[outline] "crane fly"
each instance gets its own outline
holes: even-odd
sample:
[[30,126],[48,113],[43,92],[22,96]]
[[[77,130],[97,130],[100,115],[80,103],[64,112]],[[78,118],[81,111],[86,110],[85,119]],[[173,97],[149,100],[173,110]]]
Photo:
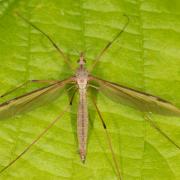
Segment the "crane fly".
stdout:
[[[127,21],[120,32],[114,37],[114,39],[107,44],[95,59],[91,70],[89,72],[86,68],[86,63],[85,58],[83,53],[81,53],[78,62],[78,67],[76,70],[75,75],[66,79],[61,81],[57,80],[30,80],[10,91],[1,96],[2,97],[6,96],[20,88],[29,83],[49,83],[49,84],[41,88],[20,96],[0,104],[0,119],[8,118],[16,115],[25,111],[34,104],[38,103],[43,104],[49,100],[49,97],[54,97],[55,99],[59,96],[62,89],[67,85],[67,84],[71,86],[67,89],[69,91],[70,89],[75,88],[75,90],[70,100],[70,104],[72,104],[75,95],[78,91],[79,97],[79,102],[77,116],[77,132],[78,146],[80,157],[83,163],[85,163],[87,146],[88,127],[88,123],[87,90],[90,88],[96,89],[100,93],[102,93],[109,97],[111,96],[115,97],[116,101],[126,105],[132,106],[135,108],[137,108],[145,113],[145,119],[161,134],[175,146],[180,150],[180,146],[173,141],[170,137],[166,135],[150,117],[151,116],[146,115],[148,112],[164,114],[167,115],[180,116],[180,109],[171,103],[165,100],[153,95],[146,93],[138,91],[137,90],[104,80],[91,74],[92,71],[95,67],[104,53],[120,36],[127,26],[129,22],[129,17],[125,16]],[[91,99],[104,128],[115,167],[118,179],[122,179],[122,174],[114,152],[112,146],[111,139],[108,133],[106,125],[102,115],[99,108],[96,103],[95,99],[92,96]],[[16,162],[20,158],[64,115],[64,114],[69,106],[67,106],[63,112],[53,121],[49,125],[46,129],[39,134],[33,142],[24,149],[18,156],[2,169],[0,171],[2,173]],[[73,70],[73,69],[67,57],[63,52],[57,45],[50,37],[49,35],[44,32],[25,18],[17,13],[20,18],[35,29],[45,36],[59,53],[63,58],[66,64]]]

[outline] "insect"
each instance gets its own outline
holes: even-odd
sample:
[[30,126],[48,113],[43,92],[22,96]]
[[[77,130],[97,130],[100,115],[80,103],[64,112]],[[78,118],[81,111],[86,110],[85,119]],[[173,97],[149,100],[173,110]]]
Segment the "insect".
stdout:
[[[47,98],[48,96],[52,96],[56,97],[60,92],[67,84],[70,85],[69,90],[75,87],[75,90],[70,100],[70,104],[72,105],[75,94],[78,93],[79,95],[79,101],[77,117],[77,132],[78,146],[80,157],[83,163],[85,163],[87,147],[88,127],[88,119],[87,96],[87,89],[91,88],[103,93],[108,96],[114,96],[118,102],[132,106],[141,110],[145,115],[145,119],[158,131],[175,146],[180,150],[180,146],[177,144],[158,127],[151,119],[147,114],[149,112],[166,114],[169,115],[180,116],[180,109],[175,106],[169,102],[158,97],[153,95],[142,92],[111,82],[102,79],[91,74],[92,71],[96,66],[102,56],[107,49],[113,44],[126,28],[129,22],[129,18],[127,16],[127,22],[119,33],[115,36],[113,40],[108,43],[96,58],[93,65],[91,70],[89,71],[85,68],[86,61],[83,53],[81,53],[79,58],[78,65],[75,75],[64,80],[32,80],[28,81],[14,89],[0,96],[3,97],[31,82],[36,83],[49,83],[49,85],[33,91],[0,104],[0,119],[8,118],[25,111],[33,104]],[[108,133],[106,125],[102,115],[98,107],[94,98],[92,96],[92,101],[106,133],[107,138],[112,155],[115,166],[118,179],[122,179],[121,172],[112,147],[112,143]],[[66,108],[50,125],[28,146],[18,156],[2,169],[1,168],[0,174],[11,166],[29,150],[40,138],[63,116],[66,111]],[[16,14],[35,29],[41,33],[51,42],[54,47],[60,54],[69,67],[73,70],[69,61],[65,54],[63,52],[49,36],[44,32],[25,18],[18,14]]]

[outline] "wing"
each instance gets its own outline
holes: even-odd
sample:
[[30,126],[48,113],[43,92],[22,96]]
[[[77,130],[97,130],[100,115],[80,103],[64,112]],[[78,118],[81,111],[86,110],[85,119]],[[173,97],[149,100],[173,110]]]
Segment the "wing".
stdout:
[[10,118],[11,117],[18,114],[23,112],[28,111],[38,106],[42,105],[55,99],[62,94],[63,91],[66,84],[70,82],[73,82],[73,78],[71,77],[65,80],[61,81],[60,81],[45,87],[35,90],[23,95],[10,100],[0,104],[0,119]]
[[99,90],[113,100],[117,102],[119,102],[126,105],[140,109],[141,111],[148,112],[156,113],[160,114],[169,115],[180,116],[180,109],[178,108],[174,105],[169,102],[158,97],[147,93],[142,92],[114,83],[92,76],[90,76],[90,79],[93,80],[98,83],[99,87]]

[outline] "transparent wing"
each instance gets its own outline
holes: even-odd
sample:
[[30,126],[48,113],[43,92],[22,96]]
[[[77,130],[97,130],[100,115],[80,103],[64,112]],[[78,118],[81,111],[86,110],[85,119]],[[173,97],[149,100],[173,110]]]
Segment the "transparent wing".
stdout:
[[0,119],[10,118],[11,117],[20,113],[22,113],[26,111],[28,111],[38,106],[40,106],[55,99],[62,94],[63,91],[66,84],[73,81],[73,79],[72,77],[65,80],[57,82],[48,86],[35,90],[23,95],[10,100],[0,104]]
[[180,116],[180,109],[178,108],[174,105],[167,101],[160,98],[147,93],[142,92],[114,83],[92,76],[90,76],[90,80],[91,79],[98,83],[99,87],[99,90],[106,95],[111,99],[117,102],[136,108],[140,109],[141,111],[148,112],[156,113],[160,114],[169,115]]

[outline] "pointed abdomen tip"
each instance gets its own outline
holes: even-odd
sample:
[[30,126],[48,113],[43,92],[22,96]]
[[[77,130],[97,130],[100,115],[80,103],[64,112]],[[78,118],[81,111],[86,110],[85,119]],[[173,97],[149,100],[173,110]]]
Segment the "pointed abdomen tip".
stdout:
[[86,156],[85,155],[81,155],[81,160],[84,165],[86,158]]

